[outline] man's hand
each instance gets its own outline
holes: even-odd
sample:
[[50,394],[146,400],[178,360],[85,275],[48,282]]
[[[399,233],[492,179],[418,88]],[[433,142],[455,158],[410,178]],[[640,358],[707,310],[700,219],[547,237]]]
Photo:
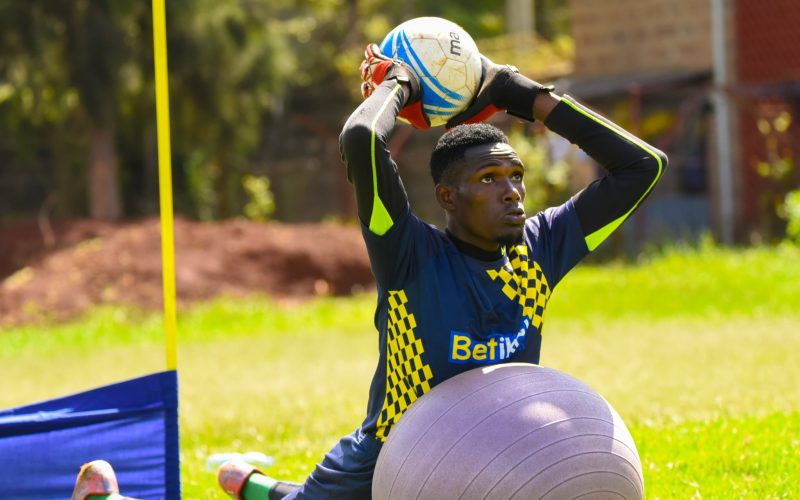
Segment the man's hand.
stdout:
[[515,67],[508,65],[497,65],[485,56],[481,54],[482,68],[481,84],[475,98],[468,108],[448,121],[445,127],[450,128],[465,123],[476,123],[483,122],[498,111],[505,110],[510,114],[530,121],[534,121],[533,112],[533,103],[540,92],[548,92],[552,90],[553,86],[544,86],[521,75]]
[[365,99],[371,95],[377,87],[385,80],[395,80],[403,86],[406,98],[404,106],[398,114],[416,128],[424,130],[430,128],[430,124],[422,109],[421,95],[422,89],[418,75],[408,65],[397,59],[392,59],[381,53],[379,46],[373,43],[368,45],[365,50],[365,60],[361,62],[360,71],[363,82],[361,86],[362,95]]

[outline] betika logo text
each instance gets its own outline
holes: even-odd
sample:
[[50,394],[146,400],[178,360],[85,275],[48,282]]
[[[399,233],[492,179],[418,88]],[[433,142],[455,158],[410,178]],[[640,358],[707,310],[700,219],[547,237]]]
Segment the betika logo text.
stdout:
[[525,333],[530,323],[526,317],[522,326],[516,334],[497,334],[488,336],[486,340],[479,340],[466,333],[452,331],[450,337],[449,361],[458,364],[470,363],[481,364],[494,364],[507,360],[516,352],[524,349]]

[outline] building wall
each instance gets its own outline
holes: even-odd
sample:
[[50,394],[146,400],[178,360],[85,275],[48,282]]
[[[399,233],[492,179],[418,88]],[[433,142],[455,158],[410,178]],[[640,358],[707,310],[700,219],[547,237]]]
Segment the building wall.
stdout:
[[705,101],[712,63],[710,6],[708,0],[569,0],[572,36],[575,42],[574,95],[605,114],[615,122],[665,151],[670,156],[670,170],[646,202],[616,236],[628,253],[643,248],[644,243],[672,242],[680,240],[696,240],[711,224],[710,196],[713,191],[708,153],[708,116]]
[[736,0],[734,16],[734,50],[736,61],[733,72],[735,82],[731,92],[738,111],[739,137],[737,143],[741,149],[740,164],[742,183],[743,220],[739,230],[744,238],[754,234],[773,239],[782,235],[782,221],[776,217],[774,207],[781,203],[786,191],[800,187],[800,109],[800,31],[797,26],[800,19],[800,0]]
[[708,0],[569,0],[569,6],[576,53],[575,76],[602,76],[675,70],[711,69],[710,14]]
[[768,83],[780,81],[800,81],[800,30],[797,25],[800,21],[800,1],[792,0],[736,0],[736,45],[739,61],[737,75],[740,82],[755,83]]

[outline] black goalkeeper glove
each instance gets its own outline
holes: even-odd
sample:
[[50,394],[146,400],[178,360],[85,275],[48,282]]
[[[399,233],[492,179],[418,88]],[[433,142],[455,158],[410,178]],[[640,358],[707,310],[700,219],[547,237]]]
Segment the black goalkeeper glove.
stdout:
[[465,110],[452,118],[447,122],[446,127],[450,128],[465,123],[477,123],[482,122],[498,111],[505,110],[512,115],[530,121],[534,121],[533,112],[533,103],[539,93],[552,91],[554,86],[544,86],[520,74],[515,66],[495,64],[485,56],[481,55],[482,67],[482,73],[481,84],[474,100]]

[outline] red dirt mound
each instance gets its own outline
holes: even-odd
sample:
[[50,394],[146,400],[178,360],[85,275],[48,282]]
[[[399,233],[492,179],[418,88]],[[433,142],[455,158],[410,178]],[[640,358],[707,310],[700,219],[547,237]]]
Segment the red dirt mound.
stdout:
[[[44,319],[68,320],[96,304],[130,304],[149,309],[162,308],[162,292],[160,227],[158,219],[147,219],[142,221],[116,224],[93,221],[74,221],[56,225],[49,234],[47,246],[36,224],[20,224],[0,228],[0,325],[12,325]],[[181,305],[222,295],[243,296],[261,292],[278,298],[299,297],[304,298],[324,294],[342,295],[374,285],[367,255],[358,227],[311,224],[292,225],[234,220],[212,223],[192,222],[179,218],[175,222],[177,296]]]

